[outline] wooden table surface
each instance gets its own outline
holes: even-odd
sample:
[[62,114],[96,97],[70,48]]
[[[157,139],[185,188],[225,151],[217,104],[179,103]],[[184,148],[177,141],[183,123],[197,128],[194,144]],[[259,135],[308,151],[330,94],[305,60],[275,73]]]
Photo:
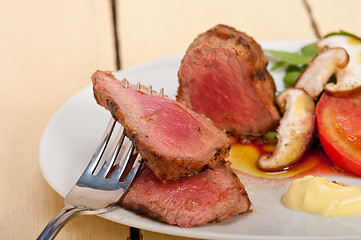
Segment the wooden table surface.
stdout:
[[[90,76],[96,69],[107,70],[123,69],[147,61],[184,52],[195,37],[200,33],[219,23],[228,24],[254,37],[258,41],[305,39],[314,39],[318,34],[323,35],[331,31],[345,30],[360,35],[361,10],[361,1],[357,0],[340,1],[336,0],[260,0],[255,1],[237,0],[147,0],[120,0],[115,2],[116,21],[114,25],[111,0],[67,0],[57,1],[34,0],[30,1],[22,0],[13,1],[3,0],[0,4],[0,68],[1,72],[0,105],[0,239],[35,239],[47,223],[63,206],[63,199],[47,184],[40,171],[38,161],[38,148],[41,137],[48,122],[65,101],[84,87],[90,84]],[[184,238],[135,229],[94,216],[76,218],[68,223],[58,235],[56,239],[110,239],[179,240]],[[116,40],[114,33],[115,28],[118,35]],[[115,46],[118,39],[118,54]],[[312,21],[317,26],[312,28]],[[311,11],[306,8],[307,2]]]

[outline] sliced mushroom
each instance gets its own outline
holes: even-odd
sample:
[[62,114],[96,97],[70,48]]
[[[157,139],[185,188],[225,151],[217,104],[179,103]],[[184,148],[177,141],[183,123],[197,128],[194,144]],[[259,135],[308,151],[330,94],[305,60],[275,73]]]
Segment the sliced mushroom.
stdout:
[[295,87],[304,89],[315,101],[323,90],[325,85],[332,75],[338,71],[338,70],[346,67],[349,61],[349,57],[346,51],[342,48],[332,48],[326,49],[315,56],[306,69],[300,76],[295,84]]
[[349,56],[349,63],[345,68],[336,70],[336,83],[329,83],[325,85],[325,90],[334,94],[339,95],[347,94],[357,90],[361,89],[361,41],[353,37],[342,35],[335,35],[323,39],[318,42],[317,47],[320,48],[331,48],[340,47],[345,49]]
[[278,141],[275,151],[271,154],[265,154],[260,156],[257,162],[259,168],[266,171],[278,171],[288,167],[300,160],[310,147],[315,133],[315,104],[312,98],[302,89],[288,88],[279,95],[276,99],[277,105],[284,114],[277,129],[278,133],[277,137]]

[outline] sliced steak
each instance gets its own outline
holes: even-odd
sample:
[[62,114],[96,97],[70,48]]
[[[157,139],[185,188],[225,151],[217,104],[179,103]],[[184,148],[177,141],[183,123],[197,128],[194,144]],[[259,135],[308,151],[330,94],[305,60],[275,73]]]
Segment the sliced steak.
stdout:
[[174,100],[167,97],[159,97],[155,94],[147,95],[141,92],[135,90],[134,86],[123,87],[123,82],[118,80],[109,72],[96,71],[92,76],[94,96],[98,103],[110,111],[115,119],[121,123],[124,127],[128,136],[133,142],[143,158],[159,179],[166,180],[174,179],[196,173],[207,167],[214,168],[217,162],[228,156],[231,142],[227,137],[224,131],[217,129],[211,121]]
[[164,185],[149,168],[145,167],[141,169],[134,183],[121,204],[125,208],[143,214],[147,215],[158,220],[182,227],[190,227],[198,225],[202,225],[209,222],[218,222],[228,217],[240,214],[248,211],[251,204],[246,191],[244,187],[238,178],[232,171],[229,166],[229,162],[220,161],[214,169],[207,169],[197,174],[176,180],[167,181]]
[[189,47],[182,61],[178,74],[179,84],[177,100],[196,111],[210,118],[218,127],[236,135],[243,135],[256,136],[261,135],[276,128],[280,118],[278,111],[274,103],[275,85],[273,79],[266,69],[267,61],[259,44],[244,33],[240,32],[233,28],[223,25],[217,25],[217,26],[199,35]]

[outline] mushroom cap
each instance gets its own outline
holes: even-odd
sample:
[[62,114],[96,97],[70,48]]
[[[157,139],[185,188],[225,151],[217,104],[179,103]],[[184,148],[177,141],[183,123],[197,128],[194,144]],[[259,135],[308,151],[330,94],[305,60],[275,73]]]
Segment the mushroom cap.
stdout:
[[358,39],[350,36],[340,35],[334,35],[320,40],[317,44],[317,48],[322,49],[327,48],[331,48],[340,47],[346,50],[349,56],[349,61],[346,67],[342,69],[338,68],[335,73],[337,82],[335,83],[330,83],[326,84],[324,89],[327,91],[337,95],[344,95],[361,89],[361,41]]
[[344,48],[337,47],[332,48],[323,48],[314,58],[309,64],[305,70],[300,76],[295,84],[295,87],[298,88],[304,89],[312,98],[316,100],[320,94],[324,89],[324,87],[327,83],[331,76],[336,73],[340,69],[345,68],[348,64],[349,60],[349,56]]

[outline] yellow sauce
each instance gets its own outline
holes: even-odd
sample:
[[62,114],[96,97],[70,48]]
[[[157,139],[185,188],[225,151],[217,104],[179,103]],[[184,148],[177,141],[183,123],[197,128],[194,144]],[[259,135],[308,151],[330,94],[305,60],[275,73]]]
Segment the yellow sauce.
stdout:
[[360,47],[361,41],[358,39],[353,37],[349,37],[346,41],[346,45],[347,44],[349,45],[349,49],[346,48],[346,51],[348,51],[349,55],[351,50],[355,52],[355,60],[354,60],[356,65],[360,65],[361,63],[361,54]]
[[330,182],[324,177],[320,177],[306,176],[306,177],[294,180],[285,194],[282,199],[282,203],[287,207],[294,210],[302,211],[316,214],[324,216],[344,216],[357,215],[361,214],[361,187],[347,185],[337,182]]
[[292,177],[310,170],[314,168],[320,164],[320,160],[317,156],[313,155],[309,155],[305,157],[304,161],[303,161],[289,169],[286,169],[282,171],[274,172],[267,172],[262,170],[258,168],[256,164],[257,160],[262,153],[269,153],[273,152],[275,148],[275,144],[266,144],[262,145],[248,144],[241,144],[234,141],[231,148],[230,153],[227,159],[229,161],[233,164],[230,166],[234,169],[252,176],[264,178],[275,178],[279,179]]

